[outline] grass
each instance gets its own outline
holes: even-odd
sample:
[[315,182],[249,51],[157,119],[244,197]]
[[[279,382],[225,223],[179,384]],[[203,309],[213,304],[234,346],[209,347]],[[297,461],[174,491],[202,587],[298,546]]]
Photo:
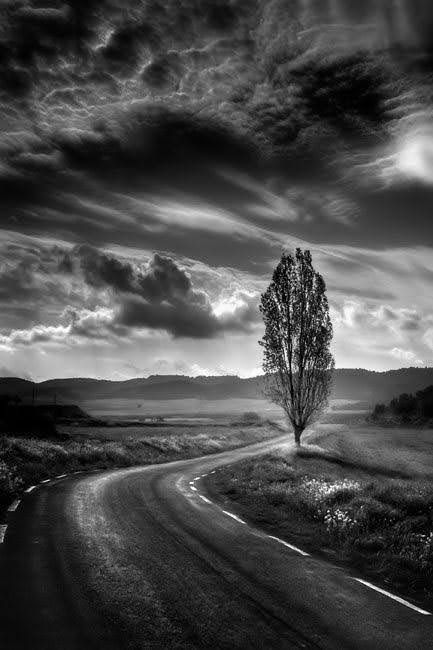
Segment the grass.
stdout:
[[209,485],[211,492],[225,503],[229,502],[238,514],[272,533],[283,537],[304,549],[350,567],[378,583],[425,602],[433,600],[433,470],[431,462],[433,448],[433,432],[370,429],[366,427],[341,435],[322,432],[316,440],[321,446],[308,446],[290,455],[279,453],[249,459],[222,469],[212,476]]
[[201,426],[157,427],[109,427],[91,428],[79,427],[63,428],[70,434],[61,439],[40,439],[27,437],[0,436],[0,512],[28,486],[50,477],[63,473],[79,470],[119,467],[166,462],[172,460],[213,453],[255,442],[277,435],[278,430],[270,423],[247,427],[218,426],[208,427]]

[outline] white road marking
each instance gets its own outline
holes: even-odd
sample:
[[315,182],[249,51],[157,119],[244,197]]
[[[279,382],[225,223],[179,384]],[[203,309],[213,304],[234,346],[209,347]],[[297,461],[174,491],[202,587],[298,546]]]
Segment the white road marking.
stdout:
[[33,491],[36,487],[35,485],[33,486],[32,486],[25,490],[26,493],[29,493]]
[[195,485],[194,484],[194,481],[190,481],[189,484],[191,486]]
[[15,512],[18,507],[20,504],[20,499],[16,499],[10,506],[9,505],[8,512]]
[[309,553],[306,552],[293,545],[292,545],[277,537],[270,535],[268,535],[269,538],[274,540],[292,550],[302,555],[303,556],[309,556]]
[[214,470],[209,473],[212,474],[216,473],[216,470]]
[[61,479],[59,478],[63,478],[67,476],[67,474],[64,474],[56,476],[56,478]]
[[428,616],[432,615],[431,612],[422,609],[410,603],[402,598],[395,595],[372,584],[364,580],[357,578],[352,579],[384,595],[409,608],[423,615],[427,615]]
[[213,503],[206,497],[202,495],[198,495],[200,499],[209,504]]
[[7,528],[7,525],[0,525],[0,543],[3,543],[5,536]]
[[197,488],[195,486],[191,486],[191,490],[196,491],[197,491]]
[[236,515],[230,512],[223,510],[222,511],[223,513],[239,522],[240,523],[246,525],[246,522],[244,521]]
[[50,479],[46,479],[46,480],[41,481],[41,483],[46,483],[50,482]]

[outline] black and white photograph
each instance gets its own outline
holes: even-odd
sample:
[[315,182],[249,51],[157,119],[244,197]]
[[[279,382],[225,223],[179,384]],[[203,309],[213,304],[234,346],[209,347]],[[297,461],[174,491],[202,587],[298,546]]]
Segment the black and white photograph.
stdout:
[[0,650],[427,650],[433,647],[433,6],[432,0],[0,0]]

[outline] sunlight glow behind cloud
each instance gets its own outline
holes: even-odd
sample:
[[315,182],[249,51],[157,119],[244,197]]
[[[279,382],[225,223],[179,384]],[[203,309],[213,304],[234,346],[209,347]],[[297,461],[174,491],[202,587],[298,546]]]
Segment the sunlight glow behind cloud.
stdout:
[[396,162],[398,170],[408,178],[418,180],[426,183],[433,184],[433,126],[428,129],[416,131],[414,134],[410,134],[402,144],[400,149],[396,155]]

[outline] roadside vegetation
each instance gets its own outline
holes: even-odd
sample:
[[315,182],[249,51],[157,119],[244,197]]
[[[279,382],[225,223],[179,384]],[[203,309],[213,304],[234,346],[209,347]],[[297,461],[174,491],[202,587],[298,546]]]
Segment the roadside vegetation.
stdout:
[[102,427],[64,426],[52,437],[46,438],[23,435],[0,435],[0,511],[4,508],[28,486],[55,475],[77,471],[158,463],[217,452],[260,441],[278,435],[279,431],[272,423],[257,422],[253,424],[234,426],[228,422],[224,425],[206,426],[201,425],[142,427]]
[[319,438],[321,446],[304,447],[290,455],[278,453],[246,460],[220,470],[210,478],[208,485],[215,498],[228,502],[237,513],[258,526],[284,538],[304,549],[350,567],[380,584],[424,601],[433,599],[433,469],[431,465],[433,438],[431,431],[371,429],[367,427],[345,435],[325,434]]

